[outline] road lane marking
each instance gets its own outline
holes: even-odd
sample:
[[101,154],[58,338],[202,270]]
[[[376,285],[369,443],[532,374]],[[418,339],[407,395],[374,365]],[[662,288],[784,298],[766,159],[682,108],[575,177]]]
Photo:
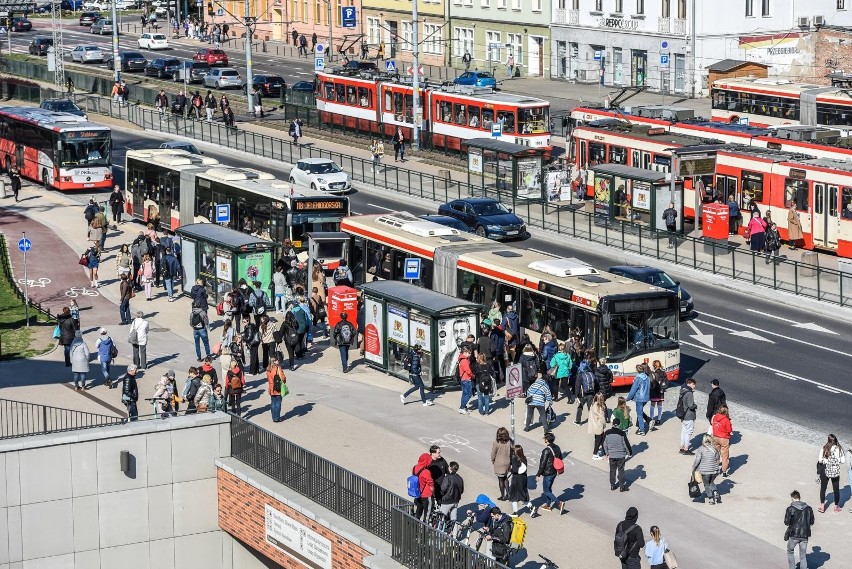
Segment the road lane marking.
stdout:
[[381,210],[388,211],[397,211],[394,209],[385,207],[375,204],[371,203],[367,203],[367,205]]
[[528,250],[534,252],[540,253],[550,257],[557,258],[558,258],[558,256],[548,252],[533,248],[529,248]]
[[753,368],[757,367],[756,365],[751,363],[752,362],[741,361],[743,360],[738,360],[737,362],[738,364],[743,365],[747,367]]
[[[771,332],[757,327],[751,326],[745,324],[737,323],[737,325],[757,331],[761,333],[789,340],[798,343],[823,350],[848,357],[852,357],[852,353],[842,351],[830,348],[795,338],[787,335]],[[702,313],[702,316],[713,318],[720,320],[729,321],[728,319],[706,313]]]
[[823,327],[813,322],[807,323],[800,323],[796,321],[775,315],[752,309],[747,309],[747,311],[757,314],[792,324],[794,328],[806,329],[814,331],[817,331],[834,335],[838,335],[838,333]]
[[819,388],[834,394],[839,394],[840,392],[835,389],[820,385],[819,384]]
[[[727,331],[732,335],[748,339],[771,343],[775,343],[774,341],[764,338],[758,334],[750,331],[739,331],[717,324],[701,320],[697,320],[698,322]],[[699,341],[703,341],[695,335],[692,335],[692,337]],[[694,327],[692,320],[687,322]],[[710,336],[711,340],[712,336]]]

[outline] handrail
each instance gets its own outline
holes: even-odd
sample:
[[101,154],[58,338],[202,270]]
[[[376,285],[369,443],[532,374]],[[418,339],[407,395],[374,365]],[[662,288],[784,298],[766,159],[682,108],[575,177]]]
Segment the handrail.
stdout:
[[13,438],[91,428],[121,424],[125,423],[125,418],[36,404],[4,399],[0,399],[0,439]]

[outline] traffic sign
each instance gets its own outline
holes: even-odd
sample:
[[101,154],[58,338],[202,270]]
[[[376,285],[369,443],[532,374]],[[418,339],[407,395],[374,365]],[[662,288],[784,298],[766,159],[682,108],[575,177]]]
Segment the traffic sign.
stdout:
[[356,28],[356,8],[352,6],[341,6],[341,12],[342,28]]
[[595,61],[599,61],[602,59],[603,55],[603,51],[601,50],[595,50],[594,53],[594,59]]
[[420,278],[421,268],[421,258],[406,258],[404,262],[404,274],[403,278],[406,280],[417,280]]
[[668,41],[666,40],[662,40],[660,45],[662,54],[663,53],[668,53],[669,51],[670,45]]
[[315,57],[315,71],[319,71],[320,72],[324,70],[324,58],[322,57]]
[[386,72],[389,73],[396,73],[396,66],[394,61],[390,60],[385,62],[385,66],[386,64]]
[[314,47],[315,54],[321,55],[325,53],[325,48],[324,44],[320,43],[319,43]]
[[21,238],[18,243],[18,247],[20,251],[25,253],[31,250],[32,246],[32,242],[27,238]]
[[[414,71],[414,67],[410,65],[407,69],[407,74],[409,75],[413,75]],[[418,75],[422,76],[423,74],[424,76],[424,70],[422,66],[418,66]]]
[[660,59],[660,64],[664,66],[668,66],[669,64],[669,57],[671,57],[667,54],[661,54]]
[[493,122],[491,128],[491,133],[492,137],[500,137],[502,133],[502,123],[498,121],[497,122]]
[[224,14],[224,10],[223,8],[219,8],[217,11],[217,16],[223,16]]
[[216,223],[229,223],[231,218],[230,213],[230,204],[217,204],[215,210],[215,218]]
[[522,373],[522,368],[521,364],[514,364],[507,367],[506,374],[506,398],[511,399],[518,398],[523,396]]

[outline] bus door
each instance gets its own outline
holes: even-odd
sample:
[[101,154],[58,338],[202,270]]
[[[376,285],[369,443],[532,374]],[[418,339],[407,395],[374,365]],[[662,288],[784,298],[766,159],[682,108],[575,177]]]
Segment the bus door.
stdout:
[[641,168],[648,170],[651,169],[651,153],[642,151],[642,162]]
[[511,304],[515,305],[516,312],[520,311],[519,310],[520,297],[519,290],[515,287],[504,284],[500,284],[498,287],[498,300],[501,312],[505,315],[507,307]]
[[[736,177],[730,176],[718,175],[716,179],[716,190],[715,194],[722,196],[723,203],[726,203],[729,197],[733,194],[737,203],[740,203],[740,193],[738,190],[738,181]],[[713,195],[708,191],[704,201],[707,202],[713,202]]]
[[16,152],[15,154],[16,162],[15,162],[19,170],[19,171],[23,172],[25,167],[24,160],[24,145],[18,143],[15,148]]
[[836,248],[838,236],[838,187],[819,183],[814,183],[814,204],[812,218],[812,233],[815,246]]
[[641,168],[641,157],[640,159],[641,154],[639,150],[631,150],[631,159],[630,166],[637,168]]

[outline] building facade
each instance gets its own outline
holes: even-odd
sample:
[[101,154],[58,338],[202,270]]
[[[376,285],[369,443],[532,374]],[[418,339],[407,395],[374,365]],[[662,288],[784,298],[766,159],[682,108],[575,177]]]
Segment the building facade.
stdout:
[[551,43],[550,38],[551,0],[449,0],[449,26],[451,30],[451,50],[447,64],[457,68],[463,67],[462,58],[467,50],[472,55],[471,69],[494,70],[498,79],[508,76],[507,62],[511,56],[516,68],[515,76],[549,77],[551,73]]
[[[362,31],[368,43],[371,56],[376,56],[380,44],[383,48],[384,59],[396,62],[401,73],[405,72],[401,65],[411,61],[413,57],[412,3],[408,0],[363,0]],[[429,65],[444,66],[448,51],[447,19],[445,0],[417,0],[419,59],[420,65]]]

